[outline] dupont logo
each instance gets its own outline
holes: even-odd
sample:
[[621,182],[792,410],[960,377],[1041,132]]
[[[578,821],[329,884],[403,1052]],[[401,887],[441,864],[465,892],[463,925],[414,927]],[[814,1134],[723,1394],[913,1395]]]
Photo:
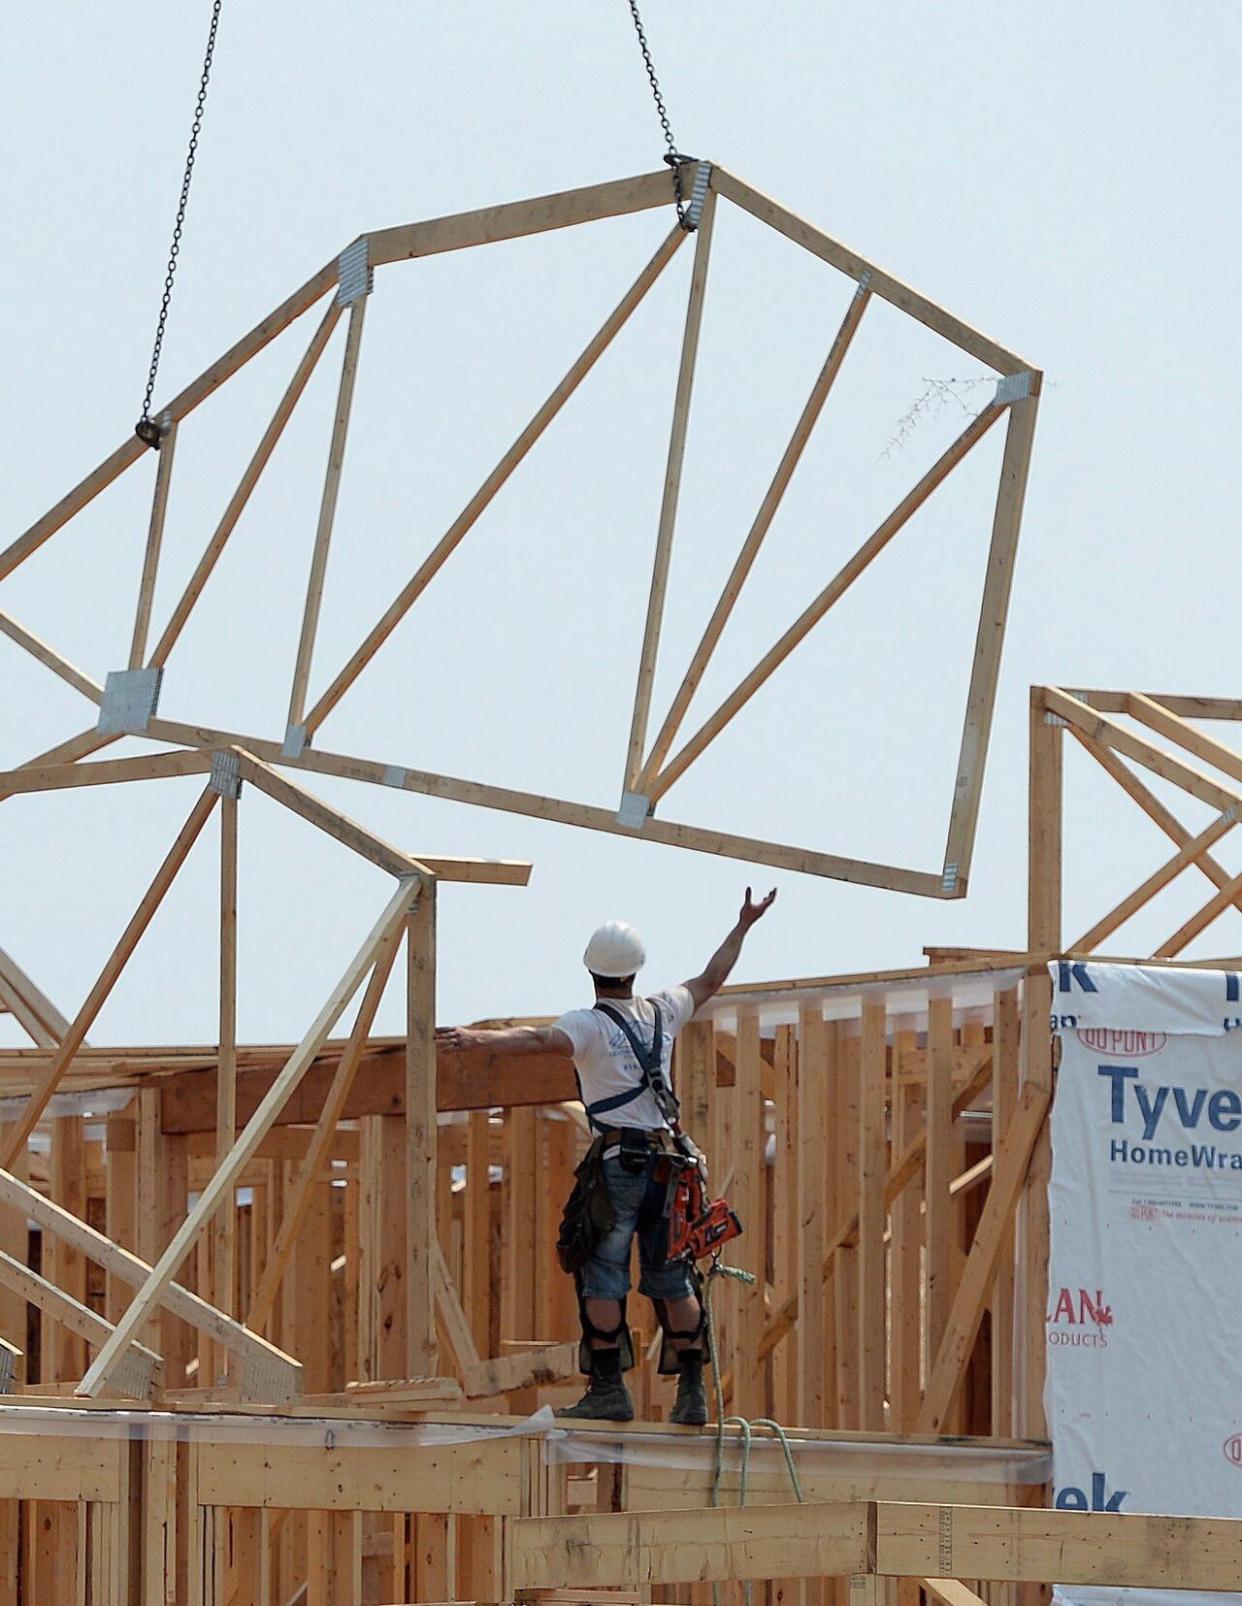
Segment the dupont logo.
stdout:
[[1242,1468],[1242,1433],[1236,1433],[1225,1441],[1222,1447],[1225,1458],[1236,1467]]
[[1090,1349],[1104,1349],[1108,1347],[1108,1333],[1114,1322],[1112,1308],[1105,1300],[1101,1290],[1061,1287],[1047,1319],[1049,1345],[1056,1347]]
[[1123,1058],[1128,1059],[1147,1056],[1160,1052],[1168,1042],[1167,1034],[1127,1030],[1098,1028],[1079,1028],[1076,1034],[1083,1045],[1110,1058]]

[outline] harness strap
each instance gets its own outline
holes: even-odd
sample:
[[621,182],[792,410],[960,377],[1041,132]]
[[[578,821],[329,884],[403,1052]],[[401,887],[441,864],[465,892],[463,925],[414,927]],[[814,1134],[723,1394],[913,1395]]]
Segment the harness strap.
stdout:
[[593,1006],[621,1029],[631,1048],[642,1072],[642,1081],[631,1090],[597,1101],[585,1108],[592,1126],[600,1127],[595,1117],[633,1102],[646,1090],[652,1094],[663,1118],[675,1132],[679,1130],[680,1102],[662,1076],[664,1029],[662,1013],[658,1004],[653,1003],[655,1018],[652,1044],[648,1048],[642,1041],[630,1020],[620,1011],[600,1000]]

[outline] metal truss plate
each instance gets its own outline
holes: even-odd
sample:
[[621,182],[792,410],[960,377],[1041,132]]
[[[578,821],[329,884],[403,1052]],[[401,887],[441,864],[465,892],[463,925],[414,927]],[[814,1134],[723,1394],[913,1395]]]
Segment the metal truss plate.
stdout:
[[686,220],[692,228],[697,228],[700,223],[710,183],[712,167],[709,162],[701,161],[698,165],[689,203],[686,209]]
[[641,829],[650,812],[650,801],[645,795],[625,790],[622,795],[617,817],[618,824],[630,829]]
[[383,775],[383,784],[400,789],[404,789],[408,770],[399,766],[391,764],[384,767]]
[[337,305],[347,305],[370,294],[373,287],[373,272],[369,263],[369,244],[367,236],[362,236],[342,251],[338,259],[338,285],[335,299]]
[[235,799],[240,797],[242,784],[239,757],[236,753],[218,751],[213,753],[210,775],[210,784],[213,790],[223,797]]
[[1024,370],[1017,373],[1003,376],[998,380],[993,404],[999,406],[1026,399],[1032,395],[1033,376],[1030,370]]
[[100,734],[122,734],[144,730],[157,710],[163,674],[162,667],[143,668],[111,671],[107,674],[97,727]]
[[957,890],[959,879],[959,866],[955,863],[950,863],[945,865],[941,880],[942,891],[947,894],[953,893]]
[[308,735],[305,724],[288,725],[281,749],[282,757],[293,759],[300,757],[308,744]]

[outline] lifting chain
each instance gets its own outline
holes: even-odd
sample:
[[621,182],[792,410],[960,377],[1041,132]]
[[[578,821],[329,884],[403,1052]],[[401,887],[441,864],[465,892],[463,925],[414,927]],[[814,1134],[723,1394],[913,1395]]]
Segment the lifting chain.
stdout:
[[156,382],[176,269],[199,138],[201,131],[222,0],[214,0],[205,54],[173,234],[172,238],[149,373],[140,418],[135,427],[136,436],[146,445],[158,450],[162,439],[161,427],[149,414]]
[[628,0],[629,6],[657,111],[668,149],[663,159],[672,169],[676,212],[681,227],[688,232],[693,232],[697,226],[687,213],[682,171],[684,166],[693,164],[696,159],[682,154],[677,147],[636,0]]

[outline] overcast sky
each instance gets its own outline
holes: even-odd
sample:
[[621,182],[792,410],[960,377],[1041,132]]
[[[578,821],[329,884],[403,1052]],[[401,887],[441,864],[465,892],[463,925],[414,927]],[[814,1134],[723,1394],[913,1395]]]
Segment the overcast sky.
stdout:
[[[444,888],[441,908],[440,1019],[555,1012],[582,997],[581,947],[597,922],[624,915],[647,934],[652,987],[697,970],[729,926],[746,882],[780,885],[780,902],[753,936],[737,975],[750,980],[919,964],[924,943],[1022,944],[1025,933],[1026,696],[1033,682],[1239,695],[1239,230],[1236,192],[1242,11],[1230,1],[922,5],[646,0],[648,30],[681,147],[730,168],[1047,372],[970,896],[956,905],[928,902],[317,777],[307,784],[410,851],[532,859],[529,889]],[[226,2],[157,400],[173,394],[359,232],[650,170],[663,148],[624,0],[546,0],[539,6]],[[613,807],[619,798],[691,255],[687,249],[316,740],[320,747]],[[125,437],[138,413],[209,9],[205,2],[78,4],[8,9],[0,71],[6,356],[0,458],[6,545]],[[940,870],[1001,440],[996,430],[661,805],[663,817],[929,870]],[[321,691],[613,306],[670,225],[662,212],[383,269],[370,302],[312,690]],[[721,204],[655,705],[658,724],[764,491],[853,288],[838,274]],[[685,728],[694,730],[991,393],[980,365],[878,303],[870,312]],[[161,712],[271,738],[282,734],[341,356],[343,323],[169,666]],[[199,791],[193,779],[12,800],[0,808],[0,940],[72,1014]],[[298,1037],[387,895],[385,877],[247,789],[242,808],[241,1033],[250,1040]],[[127,656],[154,469],[148,458],[0,587],[0,605],[100,680]],[[181,429],[155,617],[161,628],[313,330],[311,312]],[[94,1041],[207,1041],[214,1033],[216,845],[207,832],[92,1034]],[[1069,754],[1068,940],[1167,856],[1168,844],[1082,754]],[[0,637],[0,764],[13,765],[92,723],[90,705]],[[1150,952],[1211,890],[1203,879],[1172,890],[1116,947]],[[1202,939],[1203,954],[1242,952],[1235,913]],[[952,381],[957,400],[916,407],[932,381]]]

